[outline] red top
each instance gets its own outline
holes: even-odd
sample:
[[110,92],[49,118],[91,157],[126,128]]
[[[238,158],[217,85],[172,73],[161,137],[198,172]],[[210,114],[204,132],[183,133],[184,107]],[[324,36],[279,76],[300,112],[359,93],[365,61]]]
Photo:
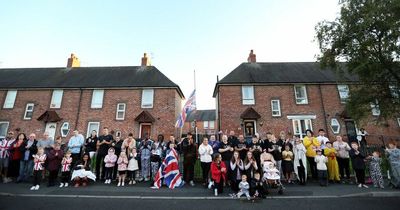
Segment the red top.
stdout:
[[15,141],[12,146],[10,150],[10,152],[12,155],[11,160],[18,160],[22,159],[22,152],[20,151],[20,147],[23,143],[23,140],[22,142],[18,142],[18,140],[15,140]]
[[[218,167],[218,163],[217,163],[213,161],[211,164],[211,171],[212,179],[216,182],[214,183],[219,183],[221,180],[221,176],[225,181],[226,179],[226,177],[227,169],[224,162],[222,160],[219,165]],[[220,170],[223,168],[225,168],[225,171],[223,172]]]

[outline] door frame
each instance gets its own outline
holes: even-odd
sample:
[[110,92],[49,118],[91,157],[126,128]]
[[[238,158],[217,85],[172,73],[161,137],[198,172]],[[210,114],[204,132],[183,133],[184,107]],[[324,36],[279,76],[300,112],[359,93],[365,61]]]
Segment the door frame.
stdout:
[[45,132],[49,132],[47,130],[49,124],[49,126],[52,124],[54,124],[55,128],[54,131],[54,135],[53,136],[49,133],[49,137],[51,137],[54,141],[55,139],[55,138],[57,131],[57,123],[55,122],[49,122],[45,123]]
[[[151,129],[152,123],[139,123],[139,136],[137,137],[141,138],[142,136],[142,126],[145,125],[149,125],[150,127],[150,133],[151,131]],[[151,137],[151,133],[149,135],[149,139]]]

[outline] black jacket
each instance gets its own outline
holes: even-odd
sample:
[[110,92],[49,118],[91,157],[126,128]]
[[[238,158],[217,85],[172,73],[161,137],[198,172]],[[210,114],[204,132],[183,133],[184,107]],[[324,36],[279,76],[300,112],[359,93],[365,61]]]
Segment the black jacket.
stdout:
[[22,160],[24,160],[25,156],[25,151],[28,150],[29,150],[29,153],[28,160],[33,160],[33,157],[32,156],[37,153],[37,142],[39,142],[35,139],[33,143],[29,149],[26,149],[26,147],[28,144],[28,142],[29,140],[24,141],[22,145],[19,148],[22,154]]
[[349,152],[350,157],[352,162],[352,165],[353,169],[358,169],[360,170],[365,169],[365,161],[364,163],[365,156],[359,151],[358,155],[354,149],[351,149]]

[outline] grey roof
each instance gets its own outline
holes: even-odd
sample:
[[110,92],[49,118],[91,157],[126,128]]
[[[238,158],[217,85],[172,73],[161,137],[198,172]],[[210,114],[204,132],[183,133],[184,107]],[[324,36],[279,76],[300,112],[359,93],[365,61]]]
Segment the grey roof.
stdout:
[[[308,84],[312,83],[317,84],[325,83],[352,82],[357,82],[358,80],[356,76],[352,76],[347,73],[341,74],[340,75],[331,69],[321,69],[320,64],[316,62],[296,62],[274,63],[266,63],[259,62],[255,63],[243,63],[231,72],[216,84],[216,88],[219,85],[240,84],[290,84],[299,83]],[[216,93],[216,89],[214,91],[214,97]]]
[[216,110],[214,109],[212,110],[198,110],[194,111],[186,118],[186,122],[191,122],[195,120],[198,121],[212,121],[216,120]]
[[67,68],[63,67],[59,68],[8,68],[0,69],[0,89],[21,88],[61,88],[65,89],[72,88],[113,88],[136,87],[161,87],[176,88],[179,94],[183,97],[184,96],[178,85],[173,82],[162,73],[155,66],[148,66],[144,67],[138,66],[115,66],[111,67],[81,67]]

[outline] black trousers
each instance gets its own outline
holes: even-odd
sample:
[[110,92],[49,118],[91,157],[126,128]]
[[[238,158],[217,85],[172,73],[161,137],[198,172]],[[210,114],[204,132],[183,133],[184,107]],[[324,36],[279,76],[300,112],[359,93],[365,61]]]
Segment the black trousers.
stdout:
[[184,160],[183,177],[184,181],[186,182],[193,181],[194,175],[194,169],[195,161],[188,160]]
[[319,180],[321,186],[327,186],[327,180],[328,182],[327,177],[327,170],[318,170],[318,174]]
[[208,183],[209,174],[210,170],[211,163],[201,162],[202,174],[203,181],[204,183]]
[[71,154],[72,161],[71,166],[75,166],[75,164],[80,158],[80,153],[75,153]]
[[55,183],[57,180],[58,173],[58,169],[56,170],[49,171],[49,175],[48,180],[49,178],[48,182],[48,185],[51,186],[55,185]]
[[[96,157],[96,179],[100,180],[104,180],[105,174],[105,166],[104,159],[106,155],[102,154],[97,154]],[[101,175],[100,173],[101,170]]]
[[350,179],[350,173],[349,162],[349,158],[338,158],[340,157],[337,158],[339,170],[341,180],[342,179],[344,179],[346,173],[346,178],[349,179]]
[[300,166],[297,167],[298,171],[299,180],[301,184],[305,184],[306,180],[305,173],[305,168],[303,164],[302,160],[299,160]]
[[69,183],[70,179],[70,176],[71,172],[69,171],[65,171],[67,172],[62,172],[61,175],[61,182],[64,183]]
[[358,185],[359,184],[365,184],[365,173],[364,169],[355,169],[355,171]]
[[40,184],[42,180],[43,170],[34,170],[33,173],[33,183],[34,187],[36,185],[40,185]]
[[311,174],[313,179],[316,180],[318,179],[317,172],[317,168],[316,164],[315,159],[314,157],[307,157],[308,162],[309,162]]
[[113,173],[114,167],[105,167],[105,179],[112,179],[112,175]]
[[218,194],[223,193],[223,188],[224,180],[225,179],[221,178],[219,183],[216,183],[214,180],[214,190],[217,189]]

